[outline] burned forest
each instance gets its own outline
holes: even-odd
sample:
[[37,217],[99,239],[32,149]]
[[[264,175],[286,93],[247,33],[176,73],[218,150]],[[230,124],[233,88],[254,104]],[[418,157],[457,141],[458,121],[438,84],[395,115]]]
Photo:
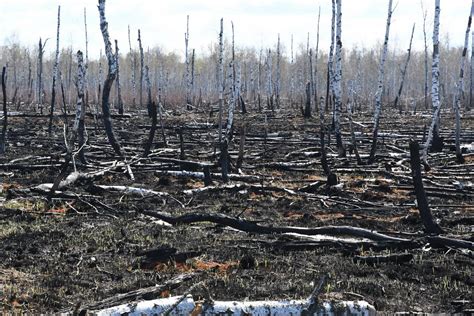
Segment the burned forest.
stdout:
[[[382,14],[384,23],[372,26],[379,42],[360,47],[348,45],[349,1],[337,0],[313,1],[312,24],[307,25],[303,43],[294,42],[294,35],[275,32],[270,45],[246,44],[245,26],[228,16],[208,22],[193,18],[193,13],[181,10],[182,45],[172,52],[155,45],[161,37],[121,17],[122,26],[112,19],[117,1],[98,0],[69,19],[68,1],[48,13],[56,27],[46,34],[35,32],[36,42],[5,41],[0,47],[1,87],[0,182],[0,311],[5,314],[132,315],[374,315],[378,313],[474,313],[473,289],[474,277],[474,31],[471,26],[474,2],[461,12],[464,28],[456,29],[443,20],[443,10],[457,5],[443,0],[409,1],[419,19],[401,23],[406,1],[378,0],[376,14]],[[196,24],[212,23],[213,42],[200,42]],[[79,30],[72,46],[63,28],[72,23]],[[461,34],[464,41],[452,45],[445,34]],[[118,28],[125,25],[127,41],[117,40]],[[402,37],[392,28],[399,23],[406,29]],[[279,1],[280,5],[297,6],[299,2]],[[149,13],[151,21],[162,13]]]

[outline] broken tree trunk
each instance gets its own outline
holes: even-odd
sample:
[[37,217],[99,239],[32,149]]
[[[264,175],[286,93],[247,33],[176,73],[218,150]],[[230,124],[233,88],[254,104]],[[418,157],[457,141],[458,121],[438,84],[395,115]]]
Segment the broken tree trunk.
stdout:
[[54,110],[56,95],[56,83],[58,75],[59,59],[59,47],[60,25],[60,6],[58,6],[57,27],[57,34],[56,49],[54,67],[53,69],[52,88],[51,102],[50,109],[50,116],[49,120],[48,133],[51,134],[53,121]]
[[[403,88],[406,74],[411,55],[411,51],[413,38],[415,28],[415,24],[413,24],[410,40],[409,47],[407,51],[407,58],[405,62],[404,67],[402,71],[402,76],[399,89],[396,97],[394,103],[394,108],[397,108],[397,106],[399,102]],[[402,103],[400,102],[399,110],[399,114],[402,114],[403,106],[402,108]]]
[[[140,109],[143,109],[143,91],[144,71],[144,55],[141,37],[141,32],[139,28],[138,33],[139,52],[140,56],[140,74],[139,93],[139,101]],[[148,115],[150,115],[150,112],[148,112]]]
[[220,22],[219,45],[219,51],[218,72],[217,77],[218,81],[217,85],[219,96],[219,116],[218,120],[219,128],[219,133],[218,138],[220,147],[222,143],[223,114],[224,96],[223,98],[224,92],[224,75],[223,64],[224,54],[223,31],[223,19],[221,18]]
[[74,143],[77,136],[79,152],[78,153],[80,161],[85,164],[86,160],[84,155],[85,135],[85,114],[84,91],[86,70],[84,65],[83,54],[80,50],[77,53],[77,59],[78,67],[76,87],[77,87],[77,100],[76,115],[73,128],[72,143]]
[[333,70],[334,43],[335,36],[336,6],[335,0],[332,0],[332,7],[331,30],[331,41],[328,59],[327,72],[327,79],[326,96],[325,111],[328,111],[331,101],[332,97],[332,88],[334,75]]
[[381,58],[379,67],[378,80],[378,85],[375,98],[374,124],[373,130],[372,141],[369,159],[369,165],[375,161],[375,157],[377,145],[378,130],[379,126],[380,117],[382,109],[382,96],[384,84],[384,66],[386,59],[388,48],[389,33],[390,31],[391,17],[393,12],[392,9],[392,4],[393,0],[389,0],[388,9],[388,14],[386,26],[385,36]]
[[143,157],[147,157],[150,153],[153,142],[154,137],[157,126],[157,112],[156,105],[153,101],[152,103],[151,90],[151,85],[149,77],[149,67],[145,65],[145,80],[147,88],[147,92],[148,96],[147,101],[148,102],[147,106],[151,111],[151,115],[152,123],[149,134],[148,139],[145,145],[144,150]]
[[108,31],[108,24],[105,17],[105,0],[99,0],[99,4],[98,8],[100,16],[100,26],[105,46],[105,50],[108,61],[108,74],[104,84],[102,95],[102,104],[103,120],[105,129],[109,142],[117,155],[122,157],[121,147],[114,134],[112,121],[110,113],[110,109],[109,98],[113,82],[115,80],[117,68],[116,63],[116,59],[114,53],[113,53]]
[[442,233],[442,228],[434,221],[429,207],[425,190],[423,185],[421,171],[421,165],[419,151],[419,144],[414,140],[410,142],[410,161],[415,192],[419,211],[422,222],[425,228],[426,232],[436,234]]

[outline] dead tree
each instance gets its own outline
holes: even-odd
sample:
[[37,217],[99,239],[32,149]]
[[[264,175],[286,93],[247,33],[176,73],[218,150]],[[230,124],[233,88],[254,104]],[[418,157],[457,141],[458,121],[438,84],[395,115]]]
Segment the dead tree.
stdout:
[[269,48],[267,52],[266,65],[266,94],[267,108],[273,110],[274,110],[273,105],[274,107],[273,100],[273,94],[272,73],[272,60],[271,51]]
[[37,74],[37,102],[40,109],[40,114],[44,113],[43,112],[43,102],[44,104],[43,95],[43,82],[42,78],[43,72],[43,58],[46,42],[47,44],[48,39],[45,40],[44,44],[42,43],[42,39],[40,38],[39,42],[38,53]]
[[[303,112],[304,119],[305,118],[309,118],[312,116],[311,113],[311,102],[313,97],[312,94],[312,82],[311,80],[306,83],[306,86],[305,91],[306,95],[305,106]],[[312,49],[310,49],[309,52],[308,56],[309,60],[309,65],[311,73],[312,73]]]
[[157,126],[157,112],[156,105],[152,100],[151,89],[151,85],[149,75],[149,67],[145,65],[144,79],[146,84],[147,92],[147,103],[148,103],[147,107],[151,110],[151,114],[152,124],[150,130],[148,139],[146,143],[145,144],[143,157],[147,157],[150,153],[153,142],[154,137]]
[[348,110],[347,108],[349,123],[349,127],[351,135],[352,148],[354,152],[356,159],[358,165],[362,165],[363,163],[358,151],[356,138],[353,125],[352,112],[353,114],[353,106],[355,106],[354,97],[354,86],[350,87],[349,95]]
[[89,97],[88,84],[88,75],[87,77],[88,71],[87,73],[88,67],[88,60],[89,62],[88,55],[88,42],[87,21],[87,15],[86,8],[84,8],[84,20],[85,40],[85,51],[84,78],[84,101],[83,99],[84,106],[84,110],[85,112],[88,106]]
[[[467,109],[471,110],[474,104],[474,32],[473,30],[471,37],[471,49],[470,68],[470,89],[469,100]],[[471,16],[474,15],[474,12],[471,11]]]
[[442,229],[440,227],[433,219],[428,203],[422,180],[421,167],[420,157],[419,150],[419,146],[417,142],[413,140],[414,141],[410,141],[410,161],[415,192],[417,201],[417,205],[419,210],[421,219],[427,233],[439,234],[442,233]]
[[[414,32],[415,28],[415,24],[413,24],[412,30],[411,34],[409,47],[407,51],[407,57],[401,74],[402,76],[398,93],[395,99],[394,104],[394,108],[397,108],[398,103],[403,89],[404,83],[405,78],[407,70],[411,55],[411,50]],[[399,112],[401,115],[402,113],[402,106],[400,101]]]
[[117,104],[118,112],[121,116],[124,112],[124,108],[122,98],[121,90],[120,77],[119,54],[118,43],[116,39],[115,41],[115,53],[117,69],[116,81],[117,97]]
[[132,105],[134,109],[136,105],[136,58],[135,54],[132,49],[130,31],[130,27],[128,24],[128,32],[129,50],[130,54],[131,72],[132,95]]
[[189,43],[189,15],[187,15],[187,26],[185,36],[185,68],[186,66],[185,73],[185,78],[186,100],[186,107],[189,111],[190,110],[192,106],[191,91],[191,83],[190,66],[189,55],[188,51]]
[[77,53],[77,62],[78,66],[76,82],[77,94],[77,100],[75,122],[74,120],[72,139],[72,143],[74,143],[77,137],[78,143],[78,155],[81,162],[85,165],[86,161],[84,153],[85,137],[85,108],[84,95],[85,81],[86,69],[84,63],[83,57],[83,53],[79,50]]
[[342,104],[342,42],[341,37],[342,21],[341,0],[337,0],[336,37],[336,45],[335,56],[336,60],[334,78],[333,77],[334,101],[334,128],[339,157],[345,157],[345,149],[343,145],[341,132],[340,127],[340,119]]
[[431,123],[425,145],[423,151],[423,161],[426,167],[428,166],[427,159],[432,142],[435,150],[438,151],[442,148],[442,141],[439,135],[439,119],[441,106],[440,97],[440,85],[439,80],[440,72],[439,68],[440,64],[439,41],[440,10],[440,0],[435,0],[434,30],[433,31],[433,47],[432,70],[432,84],[431,93],[433,114]]
[[462,53],[460,64],[460,73],[459,77],[454,105],[455,115],[455,137],[456,155],[458,163],[463,163],[464,159],[462,155],[460,144],[460,133],[461,129],[460,114],[460,108],[462,95],[463,91],[464,69],[469,40],[469,35],[471,28],[472,19],[472,15],[474,8],[474,0],[472,2],[470,15],[469,15],[467,27],[465,35],[464,47]]
[[280,103],[281,83],[281,57],[280,38],[280,34],[278,34],[277,48],[276,55],[277,53],[276,70],[275,91],[275,99],[276,107],[278,108],[280,107]]
[[381,58],[379,67],[378,80],[378,85],[375,97],[374,125],[373,130],[371,149],[369,159],[369,164],[374,162],[376,153],[378,132],[380,117],[382,109],[382,96],[384,84],[384,66],[386,59],[388,47],[389,34],[391,21],[392,12],[392,4],[393,0],[389,0],[388,9],[388,14],[386,26],[385,36]]
[[428,50],[426,30],[426,24],[427,12],[423,7],[423,1],[421,1],[421,5],[423,17],[423,28],[424,48],[424,103],[425,109],[428,109]]
[[220,22],[219,45],[219,52],[218,69],[217,80],[218,78],[217,87],[219,95],[219,119],[218,117],[219,123],[219,136],[218,134],[219,146],[223,145],[222,144],[222,138],[223,118],[223,114],[224,92],[224,73],[223,64],[224,54],[223,31],[223,19],[221,18]]
[[2,87],[3,101],[3,119],[2,132],[0,136],[0,154],[4,154],[6,150],[6,139],[8,115],[7,103],[6,86],[6,68],[7,67],[3,66],[2,71],[1,83]]
[[103,37],[108,64],[108,73],[104,85],[102,95],[102,104],[103,120],[105,129],[109,142],[117,155],[122,157],[121,147],[114,134],[112,119],[110,113],[110,106],[109,99],[112,86],[116,76],[117,69],[116,58],[113,52],[108,30],[108,24],[105,17],[105,0],[99,0],[98,8],[100,16],[100,24],[101,32]]
[[[139,28],[138,33],[139,52],[140,56],[140,73],[139,92],[139,99],[140,109],[143,109],[143,91],[144,71],[144,55],[141,37],[141,33]],[[151,114],[149,110],[151,109],[148,109],[148,114],[149,116]]]
[[332,7],[331,30],[331,41],[329,53],[328,57],[327,72],[327,77],[326,96],[325,111],[328,111],[330,102],[332,98],[333,80],[334,76],[333,71],[334,46],[335,33],[336,9],[336,5],[335,0],[332,0]]
[[314,101],[316,112],[319,110],[318,99],[318,63],[319,49],[320,31],[319,33],[320,27],[320,19],[321,7],[319,6],[318,16],[317,29],[317,35],[315,52],[314,81],[313,85]]
[[58,6],[57,27],[57,34],[56,49],[54,66],[53,70],[52,89],[51,101],[50,110],[50,116],[49,120],[48,133],[51,134],[52,128],[54,111],[56,95],[56,83],[58,75],[59,59],[59,49],[60,27],[60,6]]

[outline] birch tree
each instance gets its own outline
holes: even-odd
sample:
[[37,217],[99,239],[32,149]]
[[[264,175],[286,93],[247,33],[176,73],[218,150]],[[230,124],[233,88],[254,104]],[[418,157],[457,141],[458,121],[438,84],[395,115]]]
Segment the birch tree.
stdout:
[[118,42],[119,41],[115,40],[115,54],[117,70],[116,80],[117,100],[117,104],[118,112],[121,116],[124,112],[124,108],[121,91],[120,75],[120,71],[119,54]]
[[334,98],[335,102],[334,107],[334,127],[339,157],[345,156],[345,150],[343,145],[341,132],[340,127],[340,118],[342,103],[342,42],[341,38],[342,28],[342,17],[341,4],[342,0],[337,0],[337,11],[336,34],[336,45],[335,56],[336,60],[334,78]]
[[45,49],[45,46],[48,40],[47,38],[43,44],[41,37],[39,40],[38,52],[37,71],[37,102],[40,109],[40,113],[42,114],[43,112],[43,105],[44,101],[43,96],[44,95],[43,90],[44,92],[43,83],[43,57]]
[[77,67],[78,65],[76,82],[77,96],[76,112],[75,119],[73,127],[72,139],[72,143],[74,143],[77,137],[78,143],[78,155],[81,162],[85,164],[86,162],[84,153],[85,137],[85,110],[84,95],[85,81],[86,69],[84,63],[83,53],[79,50],[77,53]]
[[136,56],[132,48],[131,41],[130,29],[130,25],[128,25],[128,39],[129,43],[130,63],[131,75],[132,95],[132,105],[135,109],[136,103]]
[[382,109],[382,96],[384,84],[384,67],[386,59],[388,48],[388,44],[392,12],[392,4],[393,0],[389,0],[388,8],[388,12],[383,49],[381,56],[379,67],[378,78],[378,84],[375,99],[374,123],[371,148],[369,159],[369,163],[373,163],[375,161],[375,157],[377,144],[377,140],[379,125],[380,117]]
[[56,94],[56,83],[58,75],[59,55],[59,49],[60,27],[60,6],[58,6],[57,23],[57,34],[56,49],[54,65],[53,71],[52,88],[51,102],[50,109],[50,114],[48,132],[50,134],[52,130],[53,118],[55,104]]
[[114,134],[112,119],[110,113],[110,109],[109,98],[111,89],[116,76],[117,69],[116,58],[113,52],[108,29],[108,24],[105,15],[105,0],[99,0],[98,8],[100,17],[100,27],[105,47],[105,51],[108,62],[108,73],[104,85],[102,95],[102,104],[103,120],[105,129],[109,142],[117,155],[123,157],[121,147]]
[[335,0],[332,0],[332,6],[331,29],[331,42],[329,51],[328,55],[327,74],[326,100],[325,106],[325,110],[328,111],[329,105],[331,102],[332,97],[333,81],[334,76],[333,71],[333,65],[334,45],[335,33],[336,9],[336,5]]
[[280,38],[280,34],[278,34],[277,49],[277,53],[276,51],[277,57],[276,73],[275,90],[275,99],[276,107],[279,108],[280,106],[280,102],[281,82],[281,57]]
[[439,68],[440,64],[439,41],[440,10],[440,0],[435,0],[434,28],[433,31],[433,46],[432,69],[432,85],[431,89],[432,107],[433,112],[432,119],[425,145],[423,149],[423,161],[426,167],[428,154],[432,141],[440,142],[439,135],[439,118],[441,105],[440,98],[440,85],[439,80],[440,72]]
[[224,75],[223,64],[224,54],[223,31],[223,18],[221,18],[220,22],[219,45],[218,69],[218,74],[217,78],[218,80],[217,87],[219,95],[219,134],[218,136],[219,142],[220,147],[222,143],[222,136],[223,120],[222,115],[223,117],[224,87]]
[[143,109],[143,91],[144,71],[144,55],[142,43],[141,34],[140,29],[138,29],[138,41],[139,45],[140,65],[140,73],[139,92],[139,99],[140,109]]
[[454,104],[455,116],[455,139],[456,155],[458,163],[463,163],[464,159],[462,155],[460,144],[460,134],[461,130],[460,111],[461,101],[463,90],[464,70],[469,40],[469,34],[471,29],[472,17],[474,9],[474,0],[472,2],[470,15],[469,15],[467,27],[465,35],[464,47],[462,53],[460,64],[460,70],[459,77],[457,85],[457,90]]
[[187,15],[187,24],[185,36],[185,68],[186,66],[185,73],[185,78],[186,100],[186,106],[188,110],[191,109],[192,104],[191,93],[191,83],[190,66],[189,55],[188,51],[189,43],[189,15]]

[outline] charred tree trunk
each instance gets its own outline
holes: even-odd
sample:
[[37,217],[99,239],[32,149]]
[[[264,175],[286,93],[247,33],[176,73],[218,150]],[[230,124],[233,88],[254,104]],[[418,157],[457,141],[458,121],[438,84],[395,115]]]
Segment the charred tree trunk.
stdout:
[[434,221],[429,207],[425,190],[423,185],[421,171],[421,165],[419,151],[419,144],[415,141],[410,141],[410,153],[411,161],[410,159],[415,192],[417,200],[417,203],[420,214],[421,219],[425,228],[426,232],[434,234],[438,234],[442,233],[442,230],[438,224]]
[[325,111],[328,111],[332,98],[333,80],[334,76],[333,69],[334,44],[335,36],[336,11],[336,0],[332,0],[332,7],[331,30],[331,41],[329,53],[328,57],[327,74],[326,100],[325,107]]
[[2,128],[2,132],[0,136],[0,154],[4,154],[6,150],[6,138],[8,119],[7,99],[6,90],[6,68],[7,67],[3,66],[2,71],[1,83],[2,87],[3,103],[3,115],[4,115]]
[[57,34],[56,49],[54,67],[53,71],[52,88],[51,102],[50,109],[50,116],[49,120],[48,133],[51,134],[52,130],[53,119],[55,103],[56,95],[56,83],[58,75],[59,59],[59,47],[60,25],[60,6],[58,6],[57,27]]
[[108,61],[108,73],[104,84],[102,98],[102,104],[103,120],[105,129],[109,142],[117,155],[123,158],[120,145],[115,136],[113,129],[112,119],[110,113],[110,107],[109,100],[111,88],[115,79],[117,69],[116,58],[113,52],[108,31],[108,24],[105,17],[105,0],[99,0],[99,6],[98,6],[100,17],[100,26],[105,46],[105,50]]
[[131,74],[132,94],[132,105],[134,109],[136,106],[136,56],[133,50],[132,51],[131,41],[130,30],[130,26],[128,26],[128,32],[129,50],[130,54],[131,70]]
[[156,105],[153,101],[152,103],[151,89],[151,85],[149,77],[149,67],[145,65],[145,74],[144,72],[146,86],[147,88],[147,100],[148,104],[147,107],[151,110],[151,114],[152,124],[150,129],[149,136],[144,148],[144,152],[143,156],[146,157],[150,154],[151,148],[153,144],[153,141],[155,133],[157,126],[157,112]]
[[384,85],[384,66],[386,59],[388,47],[389,34],[391,21],[392,12],[392,0],[389,0],[388,10],[388,14],[386,26],[385,37],[383,46],[383,50],[379,67],[378,81],[378,85],[375,100],[374,125],[372,139],[371,149],[369,159],[369,164],[374,162],[376,153],[378,132],[380,117],[382,109],[382,96]]
[[[411,55],[411,51],[413,38],[415,28],[415,24],[413,24],[410,41],[409,47],[407,51],[407,58],[405,62],[404,67],[402,71],[402,76],[400,85],[397,96],[396,97],[394,103],[394,108],[397,108],[402,91],[403,90],[404,82],[407,70]],[[399,114],[403,114],[402,113],[403,108],[400,101],[399,112]]]
[[281,55],[280,40],[280,36],[278,33],[277,49],[277,53],[276,51],[277,56],[276,67],[276,71],[275,92],[275,103],[277,108],[281,107],[280,106],[280,102],[281,84]]
[[186,100],[186,108],[189,110],[193,109],[192,108],[191,89],[191,85],[190,66],[188,49],[189,47],[189,14],[187,17],[187,26],[185,36],[185,78]]
[[311,92],[311,83],[309,82],[307,82],[305,92],[306,90],[306,94],[305,107],[303,113],[304,118],[311,118],[311,101],[312,97]]

